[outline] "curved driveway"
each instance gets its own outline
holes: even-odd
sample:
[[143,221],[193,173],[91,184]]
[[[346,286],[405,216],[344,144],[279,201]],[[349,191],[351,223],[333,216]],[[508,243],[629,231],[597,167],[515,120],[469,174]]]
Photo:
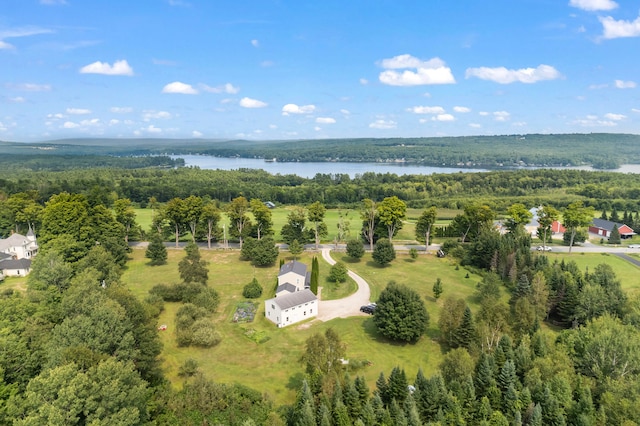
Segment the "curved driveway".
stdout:
[[[368,315],[359,311],[360,307],[370,303],[370,289],[368,283],[360,276],[349,270],[348,275],[358,284],[358,290],[353,294],[347,297],[341,299],[324,301],[320,299],[317,319],[324,321],[328,321],[335,318],[345,318],[353,316],[364,316]],[[322,256],[325,261],[331,265],[337,262],[331,257],[329,248],[322,248]]]

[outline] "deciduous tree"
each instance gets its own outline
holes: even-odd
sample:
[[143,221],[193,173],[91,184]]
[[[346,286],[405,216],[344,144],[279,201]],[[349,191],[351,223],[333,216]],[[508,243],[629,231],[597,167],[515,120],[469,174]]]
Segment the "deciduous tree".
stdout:
[[315,244],[315,249],[318,250],[320,238],[327,235],[327,228],[324,222],[324,218],[326,210],[323,204],[317,201],[308,206],[307,213],[309,221],[313,224],[313,228]]
[[427,252],[430,241],[430,236],[433,225],[435,223],[437,216],[437,208],[433,206],[423,211],[416,224],[415,231],[417,240],[425,243],[425,252]]
[[563,224],[570,234],[569,247],[569,254],[574,243],[574,239],[579,228],[588,226],[594,218],[594,207],[584,207],[582,201],[577,201],[571,204],[563,211]]
[[378,212],[376,203],[372,200],[367,198],[362,201],[362,205],[360,211],[360,216],[363,222],[363,230],[362,232],[364,237],[369,244],[370,251],[373,251],[374,247],[375,232],[376,222]]
[[251,222],[247,214],[249,210],[249,203],[245,197],[240,196],[233,199],[226,209],[234,234],[239,240],[240,248],[241,248],[248,228]]
[[380,223],[387,227],[389,241],[392,242],[394,236],[398,230],[402,228],[402,221],[406,216],[406,204],[396,196],[386,197],[377,207],[377,216]]

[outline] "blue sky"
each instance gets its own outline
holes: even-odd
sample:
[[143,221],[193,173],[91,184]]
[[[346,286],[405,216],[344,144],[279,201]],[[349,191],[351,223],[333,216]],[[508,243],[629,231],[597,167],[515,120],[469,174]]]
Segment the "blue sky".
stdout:
[[292,139],[360,137],[412,137],[539,133],[640,132],[640,2],[623,0],[502,0],[414,1],[392,0],[307,1],[271,0],[3,0],[0,10],[0,140],[31,141],[71,137],[126,137]]

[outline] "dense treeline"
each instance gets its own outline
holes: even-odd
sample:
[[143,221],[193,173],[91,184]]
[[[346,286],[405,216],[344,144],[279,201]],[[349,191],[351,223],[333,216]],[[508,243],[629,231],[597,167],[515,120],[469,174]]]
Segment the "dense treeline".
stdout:
[[0,166],[3,170],[15,173],[25,173],[31,171],[57,171],[77,169],[89,169],[105,167],[114,167],[128,169],[133,169],[151,167],[161,167],[170,168],[184,165],[184,160],[180,159],[173,159],[167,156],[145,156],[135,157],[131,156],[123,157],[92,155],[50,155],[46,156],[20,155],[6,155],[0,155]]
[[508,206],[517,202],[530,206],[546,203],[561,207],[579,199],[599,210],[640,211],[640,176],[635,174],[548,169],[470,173],[398,176],[394,174],[365,173],[352,178],[344,174],[333,175],[319,174],[309,180],[293,175],[272,175],[264,171],[250,169],[229,171],[183,168],[167,170],[155,169],[137,169],[131,170],[105,168],[99,169],[56,172],[31,172],[24,174],[14,171],[0,171],[0,194],[8,195],[36,190],[40,204],[53,195],[61,192],[82,193],[93,199],[98,198],[110,205],[116,198],[127,198],[145,207],[152,196],[160,203],[177,197],[184,198],[194,195],[227,202],[241,195],[249,199],[256,198],[281,204],[306,204],[318,200],[328,207],[355,205],[365,198],[380,200],[394,195],[406,202],[409,207],[424,207],[428,205],[450,208],[463,208],[470,200],[477,199],[497,210],[505,210]]
[[[623,162],[634,164],[640,163],[640,135],[591,133],[587,134],[544,134],[453,137],[339,139],[283,141],[209,140],[131,139],[73,139],[26,144],[0,143],[0,152],[14,153],[36,148],[75,153],[99,155],[138,155],[171,153],[176,154],[205,154],[225,157],[276,158],[280,161],[321,161],[378,162],[396,161],[433,166],[493,167],[534,166],[560,166],[590,164],[597,168],[608,169],[618,168]],[[626,153],[622,159],[620,152]]]

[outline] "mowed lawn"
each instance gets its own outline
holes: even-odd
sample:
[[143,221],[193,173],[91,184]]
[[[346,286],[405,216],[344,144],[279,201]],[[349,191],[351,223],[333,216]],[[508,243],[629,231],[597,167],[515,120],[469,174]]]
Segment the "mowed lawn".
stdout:
[[[278,267],[254,268],[248,262],[240,261],[238,251],[201,250],[202,256],[210,262],[209,285],[217,289],[221,296],[220,306],[214,318],[224,339],[218,346],[209,349],[177,348],[173,334],[175,313],[180,304],[167,303],[157,325],[167,324],[168,330],[159,332],[164,345],[162,357],[166,376],[178,387],[183,380],[177,374],[179,366],[190,358],[197,360],[202,371],[211,379],[223,382],[239,382],[266,393],[279,403],[292,402],[303,377],[304,370],[300,360],[306,339],[315,333],[321,333],[332,326],[347,345],[347,357],[353,361],[367,361],[371,364],[350,374],[365,376],[371,388],[381,371],[388,375],[394,366],[403,367],[412,381],[419,368],[429,375],[435,372],[444,354],[437,340],[437,324],[440,308],[445,297],[462,297],[476,310],[473,294],[478,277],[472,274],[467,278],[464,268],[457,270],[449,260],[422,254],[415,262],[406,255],[402,255],[386,268],[374,267],[368,254],[358,263],[344,263],[371,283],[373,301],[391,279],[416,289],[424,298],[431,320],[427,334],[416,344],[399,344],[387,341],[376,333],[371,317],[358,317],[332,320],[326,323],[314,320],[280,329],[264,318],[264,300],[273,296]],[[122,279],[138,297],[144,298],[150,288],[159,283],[174,283],[179,281],[177,264],[184,254],[182,250],[169,249],[169,264],[155,267],[147,266],[142,248],[134,251]],[[237,303],[244,300],[241,289],[255,276],[265,289],[255,321],[248,324],[233,323],[232,318]],[[442,298],[436,302],[431,290],[436,277],[441,277],[445,288]],[[330,267],[320,258],[320,282],[323,286]],[[312,253],[306,252],[299,260],[310,266]],[[258,336],[264,343],[256,343],[248,334]],[[334,254],[335,260],[344,261],[342,254]]]

